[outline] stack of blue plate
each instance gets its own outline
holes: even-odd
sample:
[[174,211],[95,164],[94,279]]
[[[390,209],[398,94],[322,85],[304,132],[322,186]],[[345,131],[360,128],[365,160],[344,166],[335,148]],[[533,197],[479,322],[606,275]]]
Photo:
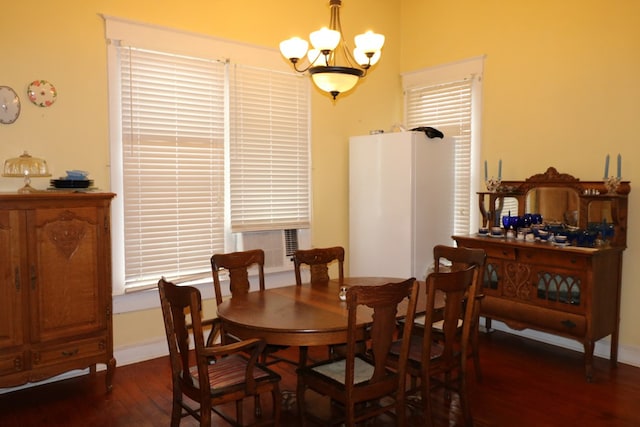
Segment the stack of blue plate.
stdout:
[[55,188],[66,189],[84,189],[93,186],[93,180],[90,180],[86,177],[88,176],[88,172],[77,170],[71,170],[67,172],[67,177],[60,177],[60,179],[54,179],[50,180],[51,185]]
[[54,179],[50,180],[51,185],[55,188],[67,189],[70,188],[87,188],[93,186],[93,180],[74,180],[63,178],[59,179]]

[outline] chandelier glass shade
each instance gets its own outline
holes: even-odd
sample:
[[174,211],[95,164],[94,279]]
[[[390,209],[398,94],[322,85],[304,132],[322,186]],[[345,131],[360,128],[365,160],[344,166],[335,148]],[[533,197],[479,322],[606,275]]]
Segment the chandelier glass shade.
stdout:
[[[365,76],[369,68],[378,62],[381,56],[381,49],[385,40],[385,36],[369,31],[354,37],[355,48],[351,50],[345,40],[340,21],[340,14],[341,0],[330,0],[329,4],[331,12],[330,25],[310,34],[311,48],[309,50],[309,42],[298,37],[294,37],[280,43],[280,50],[283,56],[291,62],[295,70],[299,72],[309,72],[315,85],[320,89],[331,94],[334,100],[341,93],[350,90],[356,85],[360,78]],[[300,66],[306,56],[307,66]]]

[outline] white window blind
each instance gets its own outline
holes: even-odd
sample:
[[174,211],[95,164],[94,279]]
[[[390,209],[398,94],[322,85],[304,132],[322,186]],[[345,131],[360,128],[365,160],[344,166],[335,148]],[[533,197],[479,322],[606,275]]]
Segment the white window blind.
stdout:
[[306,228],[310,226],[310,201],[309,126],[308,77],[240,65],[235,65],[232,72],[230,170],[231,227],[233,232],[257,231]]
[[225,64],[217,61],[120,46],[119,52],[121,86],[123,191],[124,214],[125,288],[139,288],[156,283],[160,276],[175,278],[210,274],[209,257],[214,252],[224,251],[224,176]]
[[292,234],[310,225],[310,100],[309,79],[273,65],[282,61],[278,52],[183,33],[106,17],[107,28],[111,108],[112,186],[119,196],[114,205],[114,291],[120,293],[154,287],[160,276],[186,283],[210,280],[210,254],[237,250],[243,240],[232,232],[289,230]]

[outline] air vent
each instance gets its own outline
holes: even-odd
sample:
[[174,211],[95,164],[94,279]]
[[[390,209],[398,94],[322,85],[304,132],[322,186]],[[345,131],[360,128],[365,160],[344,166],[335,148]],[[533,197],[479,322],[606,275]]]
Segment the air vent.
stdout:
[[308,248],[308,230],[289,229],[287,230],[277,230],[254,232],[248,232],[242,233],[238,246],[238,250],[262,249],[265,253],[265,270],[279,270],[292,268],[291,256],[299,247]]

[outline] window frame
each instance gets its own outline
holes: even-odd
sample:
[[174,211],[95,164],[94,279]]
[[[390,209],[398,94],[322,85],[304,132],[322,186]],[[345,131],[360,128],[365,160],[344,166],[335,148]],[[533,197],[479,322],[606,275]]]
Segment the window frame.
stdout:
[[[109,88],[109,110],[111,174],[111,190],[117,194],[123,194],[123,164],[116,159],[122,159],[122,128],[119,90],[121,84],[117,61],[117,48],[120,43],[134,44],[130,41],[135,40],[135,47],[182,55],[191,56],[261,68],[293,75],[290,68],[282,59],[280,53],[276,50],[158,26],[146,24],[106,15],[102,15],[105,21],[106,29]],[[123,197],[116,197],[112,205],[112,269],[114,301],[125,296],[124,270],[124,206]],[[225,141],[225,251],[232,251],[238,249],[239,233],[233,233],[230,228],[229,185],[229,171],[228,156],[230,140],[227,126]],[[308,79],[304,79],[308,95],[307,142],[307,159],[309,167],[308,188],[308,214],[311,215],[311,185],[310,178],[311,160],[310,139],[311,135],[310,122],[310,86]],[[135,309],[140,305],[126,303],[121,310],[125,311]],[[204,289],[210,288],[210,277],[200,281]],[[311,231],[306,229],[301,241],[308,243]],[[229,109],[229,100],[227,96],[227,112]]]
[[[480,189],[480,155],[481,151],[482,87],[485,55],[422,69],[401,74],[404,93],[404,102],[405,124],[410,128],[421,126],[432,126],[438,128],[438,123],[422,123],[413,125],[406,123],[409,116],[407,91],[419,88],[440,85],[469,79],[471,83],[471,110],[469,164],[456,167],[469,167],[469,192],[466,205],[454,214],[458,220],[453,219],[455,225],[467,218],[468,231],[457,227],[453,233],[466,234],[474,231],[480,219],[477,207],[477,193]],[[448,133],[451,129],[442,129],[447,136],[457,137]],[[464,194],[456,195],[456,199],[464,196]]]

